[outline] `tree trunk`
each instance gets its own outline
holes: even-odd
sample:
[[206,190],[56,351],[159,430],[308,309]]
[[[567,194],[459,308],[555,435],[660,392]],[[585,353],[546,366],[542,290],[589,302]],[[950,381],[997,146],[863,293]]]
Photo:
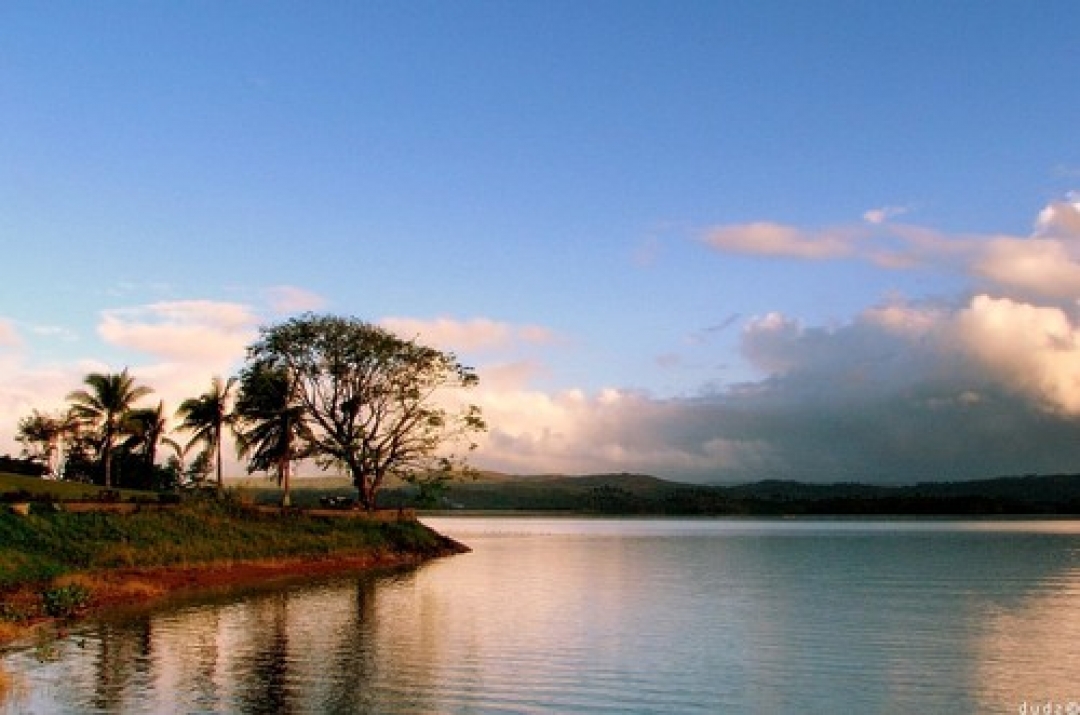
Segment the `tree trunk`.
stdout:
[[291,506],[290,489],[290,461],[287,456],[279,465],[279,473],[281,477],[281,481],[283,488],[282,506],[287,507]]
[[361,505],[366,511],[371,512],[375,510],[375,501],[376,491],[374,488],[372,480],[369,480],[365,474],[361,473],[353,475],[354,484],[358,492],[358,498]]
[[217,493],[219,498],[223,496],[224,490],[223,486],[222,463],[222,458],[221,435],[219,431],[216,436],[216,456],[215,461],[216,465],[217,487]]

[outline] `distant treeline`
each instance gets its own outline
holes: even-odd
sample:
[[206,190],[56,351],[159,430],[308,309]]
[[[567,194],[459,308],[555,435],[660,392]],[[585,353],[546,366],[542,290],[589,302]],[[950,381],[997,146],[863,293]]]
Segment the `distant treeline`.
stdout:
[[7,473],[28,476],[40,477],[45,474],[47,470],[44,466],[37,462],[29,459],[15,457],[8,455],[0,455],[0,473]]
[[[529,477],[454,483],[443,503],[449,509],[477,510],[558,511],[588,514],[625,515],[779,516],[818,515],[1080,515],[1080,475],[1022,476],[958,482],[929,482],[900,486],[882,486],[857,483],[814,484],[774,480],[734,486],[695,485],[673,482],[642,475],[614,474],[579,477]],[[391,490],[384,494],[388,505],[408,496]]]

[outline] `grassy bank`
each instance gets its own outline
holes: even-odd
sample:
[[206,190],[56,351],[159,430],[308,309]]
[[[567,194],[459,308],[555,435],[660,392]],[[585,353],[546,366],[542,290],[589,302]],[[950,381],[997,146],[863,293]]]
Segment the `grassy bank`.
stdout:
[[0,505],[0,642],[18,636],[21,627],[49,618],[64,617],[122,602],[145,601],[178,588],[194,588],[267,578],[412,562],[460,551],[464,548],[414,520],[379,522],[358,518],[317,518],[300,513],[258,514],[237,503],[202,500],[163,510],[149,509],[129,514],[63,512],[46,503],[34,503],[28,516],[19,515]]
[[47,580],[71,572],[123,568],[183,567],[205,563],[300,557],[320,557],[340,553],[367,551],[400,552],[433,555],[446,545],[442,538],[416,521],[374,523],[361,519],[321,519],[298,515],[255,515],[238,505],[206,501],[184,505],[169,511],[142,511],[131,514],[73,513],[55,511],[46,505],[35,505],[29,516],[20,516],[5,510],[0,515],[0,589],[27,582]]
[[92,499],[98,497],[103,491],[112,491],[123,500],[140,499],[151,500],[156,498],[156,493],[125,489],[108,490],[101,486],[76,482],[54,481],[10,473],[0,472],[0,495],[16,495],[20,494],[39,499],[48,498],[59,501]]

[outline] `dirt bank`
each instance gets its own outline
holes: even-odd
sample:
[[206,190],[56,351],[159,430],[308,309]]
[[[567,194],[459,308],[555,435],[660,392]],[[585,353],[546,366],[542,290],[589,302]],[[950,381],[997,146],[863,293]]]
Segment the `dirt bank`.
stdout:
[[[162,568],[126,568],[67,574],[47,583],[25,584],[0,594],[0,600],[6,613],[28,614],[22,619],[0,621],[0,646],[22,642],[52,627],[62,634],[70,621],[124,607],[149,604],[169,598],[226,591],[230,589],[277,583],[301,582],[309,579],[419,563],[434,558],[468,552],[469,548],[447,537],[441,537],[439,549],[414,552],[375,550],[359,553],[345,553],[321,557],[279,558],[211,563]],[[76,587],[88,595],[85,602],[79,604],[68,618],[48,617],[41,612],[42,594],[48,588]]]

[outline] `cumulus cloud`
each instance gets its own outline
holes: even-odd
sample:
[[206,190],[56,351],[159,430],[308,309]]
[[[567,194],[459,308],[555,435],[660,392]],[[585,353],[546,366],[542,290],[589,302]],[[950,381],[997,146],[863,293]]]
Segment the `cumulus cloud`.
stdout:
[[969,306],[959,312],[955,319],[955,337],[975,362],[999,383],[1027,396],[1044,408],[1070,415],[1080,415],[1080,329],[1073,318],[1060,308],[1030,305],[1007,299],[981,295],[974,298]]
[[259,319],[250,306],[235,303],[200,300],[160,302],[143,306],[107,310],[103,312],[97,329],[100,337],[107,343],[139,351],[164,360],[222,362],[242,357],[245,346],[254,338]]
[[986,286],[1005,291],[1020,291],[1022,296],[1037,300],[1080,300],[1080,199],[1071,194],[1068,199],[1051,203],[1039,213],[1031,234],[1027,236],[951,234],[912,224],[894,223],[889,219],[905,211],[897,207],[874,208],[863,215],[864,222],[822,230],[809,230],[782,224],[763,222],[712,227],[704,232],[702,242],[719,251],[788,259],[811,260],[851,259],[864,261],[886,269],[909,269],[920,268],[951,269],[976,279]]
[[[148,404],[163,400],[169,412],[182,400],[205,391],[213,375],[229,375],[243,358],[246,346],[255,336],[258,315],[254,307],[242,304],[201,300],[163,302],[106,310],[101,313],[97,329],[98,335],[106,345],[135,351],[143,356],[128,365],[114,365],[92,356],[93,346],[81,345],[88,352],[65,361],[42,364],[35,362],[31,346],[0,358],[0,414],[7,415],[6,424],[0,426],[0,453],[18,451],[13,438],[17,420],[34,409],[61,409],[65,404],[66,395],[81,385],[85,376],[92,372],[115,372],[127,366],[139,382],[154,389],[154,394],[143,401]],[[53,338],[70,336],[70,330],[59,329],[31,330],[34,335]]]
[[989,240],[973,265],[973,271],[980,276],[1008,289],[1019,290],[1031,296],[1055,299],[1080,299],[1080,262],[1075,249],[1061,240],[1036,238],[1024,239],[1002,237]]
[[704,242],[716,249],[757,255],[817,260],[843,258],[855,253],[855,244],[864,234],[859,230],[849,227],[823,231],[807,231],[795,227],[769,222],[758,222],[746,224],[716,227],[706,232]]
[[557,342],[557,335],[548,328],[536,325],[517,325],[485,318],[476,318],[465,320],[443,317],[428,320],[404,317],[388,317],[379,321],[382,326],[407,339],[417,338],[442,349],[463,352],[502,350],[521,345],[543,345]]
[[277,315],[286,315],[320,310],[326,306],[327,301],[321,296],[308,290],[293,286],[282,285],[273,287],[266,290],[267,299],[272,312]]
[[809,326],[795,316],[770,311],[741,321],[740,345],[743,357],[761,374],[760,379],[682,398],[662,398],[615,388],[588,394],[575,390],[554,394],[506,384],[484,404],[496,418],[477,458],[511,471],[646,471],[696,481],[742,481],[777,477],[824,481],[852,480],[901,482],[982,477],[1001,474],[1074,472],[1080,462],[1080,226],[1080,204],[1072,196],[1041,211],[1029,236],[951,235],[925,227],[890,223],[891,212],[869,213],[865,230],[808,231],[772,224],[734,226],[712,231],[705,240],[713,249],[808,260],[855,258],[886,267],[948,266],[973,278],[971,295],[954,301],[908,302],[900,298],[866,309],[843,325]]
[[1041,237],[1049,237],[1075,240],[1080,238],[1080,195],[1072,194],[1065,200],[1052,202],[1040,212],[1037,218],[1035,228],[1035,235]]
[[504,390],[483,400],[493,428],[477,456],[490,467],[521,472],[544,464],[552,471],[648,471],[670,477],[701,481],[742,481],[779,477],[821,481],[861,480],[898,482],[1074,470],[1080,455],[1080,326],[1065,311],[980,295],[958,305],[898,303],[871,308],[839,328],[808,327],[793,318],[773,313],[746,322],[741,338],[744,353],[767,377],[692,398],[658,399],[643,393],[611,389],[588,395],[575,390],[553,395],[526,389]]

